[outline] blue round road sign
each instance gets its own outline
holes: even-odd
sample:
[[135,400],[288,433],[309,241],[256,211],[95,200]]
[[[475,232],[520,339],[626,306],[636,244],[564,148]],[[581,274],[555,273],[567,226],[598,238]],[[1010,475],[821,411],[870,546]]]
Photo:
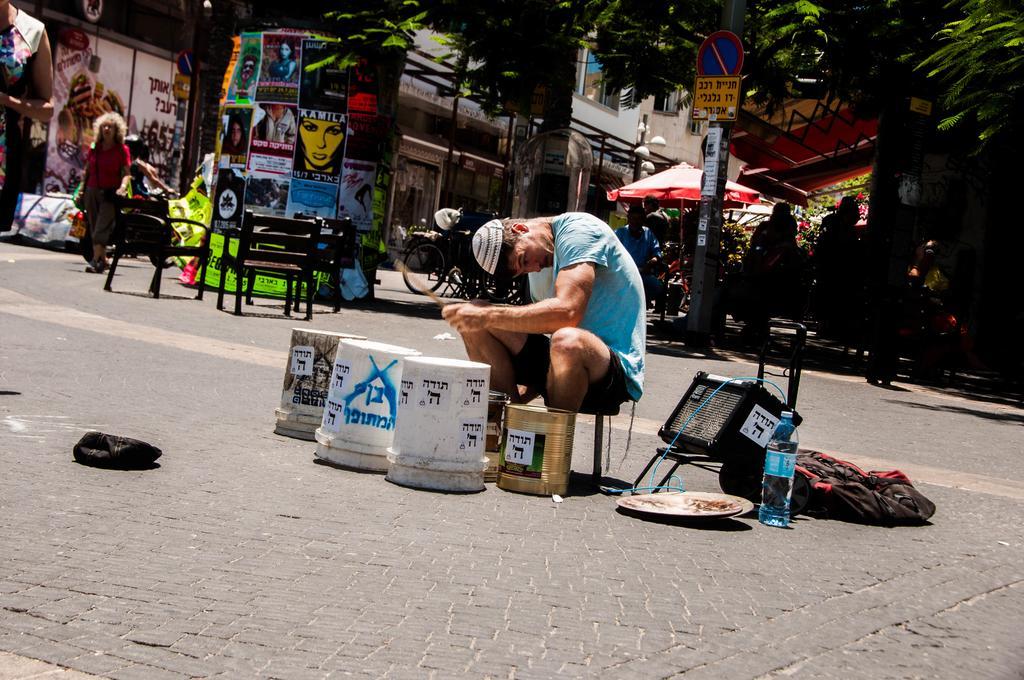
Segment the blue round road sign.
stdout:
[[193,55],[192,50],[183,50],[178,53],[176,62],[179,73],[185,76],[191,76],[193,69]]
[[736,35],[731,32],[722,30],[714,33],[707,37],[698,49],[697,62],[697,71],[699,75],[717,76],[740,75],[744,58],[744,53],[741,41]]

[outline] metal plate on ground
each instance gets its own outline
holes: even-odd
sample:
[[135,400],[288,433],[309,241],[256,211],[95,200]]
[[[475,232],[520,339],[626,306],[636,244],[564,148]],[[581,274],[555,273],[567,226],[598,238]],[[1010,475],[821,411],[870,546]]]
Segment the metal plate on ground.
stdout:
[[753,510],[754,506],[750,501],[740,497],[726,494],[707,492],[664,492],[662,493],[634,495],[617,499],[617,505],[622,509],[640,513],[664,516],[681,517],[691,519],[722,519],[741,515]]

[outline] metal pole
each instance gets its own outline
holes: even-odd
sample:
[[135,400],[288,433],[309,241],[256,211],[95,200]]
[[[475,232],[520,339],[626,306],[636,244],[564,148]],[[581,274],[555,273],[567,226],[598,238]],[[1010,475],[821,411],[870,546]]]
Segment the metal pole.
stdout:
[[515,115],[510,113],[508,116],[507,140],[503,162],[504,163],[502,181],[501,197],[499,209],[499,215],[504,216],[510,214],[509,188],[510,176],[511,171],[510,167],[512,156],[512,147],[514,140],[514,131]]
[[446,162],[445,171],[445,199],[442,207],[451,207],[453,195],[453,159],[458,112],[459,96],[455,95],[453,98],[451,117],[451,128],[449,138],[449,145]]
[[[637,145],[638,147],[644,144],[646,136],[648,115],[643,114],[641,123],[639,129],[639,133]],[[640,158],[634,151],[634,159],[633,176],[632,181],[636,182],[640,179],[641,169],[641,165],[644,159]]]
[[199,4],[196,25],[194,29],[192,45],[193,62],[189,85],[189,94],[185,125],[185,137],[183,147],[182,162],[179,168],[179,187],[181,195],[185,195],[192,180],[198,160],[199,150],[198,138],[200,117],[200,69],[203,63],[200,54],[204,56],[205,36],[208,19]]
[[726,29],[730,31],[738,36],[742,37],[746,5],[746,0],[726,0],[723,6],[721,18],[721,28]]
[[[693,268],[691,302],[687,318],[687,331],[686,344],[695,346],[708,346],[712,334],[716,291],[720,262],[720,240],[723,221],[722,209],[728,175],[729,147],[732,123],[711,122],[709,126],[708,135],[705,144],[705,163],[702,184],[698,229]],[[725,0],[722,13],[722,27],[741,37],[746,6],[745,0]]]

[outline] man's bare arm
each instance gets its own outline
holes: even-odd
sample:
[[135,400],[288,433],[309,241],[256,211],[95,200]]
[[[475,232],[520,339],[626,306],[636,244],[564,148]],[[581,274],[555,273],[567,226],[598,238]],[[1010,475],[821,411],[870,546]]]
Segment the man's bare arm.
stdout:
[[502,330],[520,333],[551,333],[561,328],[578,326],[584,316],[592,291],[595,275],[595,264],[587,262],[570,266],[560,271],[555,282],[555,297],[525,306],[495,306],[487,304],[471,303],[448,305],[442,311],[444,318],[458,331],[475,331],[485,329]]

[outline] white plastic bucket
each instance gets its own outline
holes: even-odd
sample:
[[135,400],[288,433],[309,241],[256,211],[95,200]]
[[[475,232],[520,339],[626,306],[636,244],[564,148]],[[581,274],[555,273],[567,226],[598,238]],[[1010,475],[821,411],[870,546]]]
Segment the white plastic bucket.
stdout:
[[335,356],[340,339],[366,339],[362,336],[301,328],[293,328],[282,390],[280,407],[275,410],[276,418],[275,432],[282,435],[312,441],[315,437],[315,432],[321,423],[328,395]]
[[388,480],[401,485],[434,490],[466,492],[484,490],[484,480],[490,365],[482,363],[436,357],[408,357],[404,363],[399,402],[398,424],[389,460]]
[[398,416],[398,404],[404,358],[420,354],[417,350],[365,340],[342,339],[339,344],[331,376],[330,388],[321,423],[315,434],[317,443],[316,456],[327,461],[356,469],[381,472],[388,470],[387,451],[392,444]]

